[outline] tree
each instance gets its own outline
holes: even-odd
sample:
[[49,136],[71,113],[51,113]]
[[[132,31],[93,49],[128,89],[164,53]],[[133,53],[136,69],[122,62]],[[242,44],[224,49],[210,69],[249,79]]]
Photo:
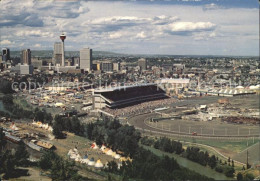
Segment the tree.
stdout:
[[242,181],[243,180],[243,176],[242,173],[239,172],[237,175],[237,181]]
[[82,133],[81,129],[82,130],[80,122],[81,121],[77,118],[79,117],[73,116],[71,120],[70,118],[72,132],[76,133],[80,135]]
[[215,155],[212,155],[209,159],[208,165],[213,169],[214,168],[215,168],[217,163]]
[[40,168],[44,170],[47,170],[51,168],[52,164],[52,162],[56,160],[58,157],[59,156],[52,151],[47,151],[45,152],[44,152],[40,159],[38,163]]
[[2,98],[3,104],[8,105],[12,105],[13,103],[13,98],[12,94],[8,94],[6,95]]
[[18,147],[15,153],[14,157],[17,163],[17,166],[28,166],[29,162],[28,157],[29,159],[29,154],[26,149],[25,144],[21,143]]
[[9,81],[2,78],[0,80],[1,84],[0,85],[0,92],[4,93],[5,94],[9,94],[14,92],[14,90],[12,88],[12,83]]
[[64,138],[64,134],[62,133],[63,129],[63,121],[61,116],[57,115],[55,117],[55,121],[53,125],[53,136],[54,134],[55,138],[60,139]]
[[4,179],[7,179],[11,177],[11,176],[15,176],[13,174],[15,170],[15,166],[16,164],[15,159],[9,150],[7,150],[2,154],[4,155],[1,155],[0,161],[1,165],[0,169],[0,173],[4,173]]
[[115,161],[112,161],[108,162],[108,163],[107,167],[108,165],[107,170],[112,173],[117,173],[118,171],[118,167],[116,162]]
[[56,124],[54,124],[53,127],[53,132],[52,132],[55,137],[55,138],[59,139],[63,139],[64,138],[64,134],[62,132],[62,127],[60,125]]
[[1,126],[0,131],[0,153],[2,153],[2,151],[6,144],[7,143],[5,139],[4,140],[5,134],[3,131],[3,129]]
[[219,165],[215,167],[215,170],[220,173],[224,172],[223,171],[223,170],[222,166]]
[[228,166],[225,170],[225,175],[228,177],[233,177],[233,175],[235,171],[233,167]]
[[254,180],[254,176],[252,174],[248,173],[244,176],[244,180],[246,181],[250,181]]
[[39,121],[44,122],[44,119],[45,115],[43,111],[40,110],[36,111],[35,111],[34,115],[35,113],[35,120]]
[[39,163],[39,167],[44,170],[50,170],[51,172],[51,176],[52,180],[56,181],[71,180],[76,180],[74,181],[82,180],[86,180],[77,174],[77,169],[75,169],[75,167],[74,163],[67,160],[65,160],[54,152],[52,151],[47,151],[45,152],[44,152],[40,159]]
[[232,160],[232,167],[234,167],[234,160]]
[[51,177],[53,181],[73,180],[74,180],[73,177],[75,178],[77,174],[77,170],[74,168],[74,164],[73,163],[66,160],[64,160],[60,157],[59,157],[54,161],[56,162],[52,162],[51,173]]

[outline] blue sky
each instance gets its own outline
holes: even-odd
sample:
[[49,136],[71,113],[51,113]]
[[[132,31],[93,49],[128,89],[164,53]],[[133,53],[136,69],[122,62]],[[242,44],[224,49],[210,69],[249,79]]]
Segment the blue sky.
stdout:
[[140,54],[161,54],[184,55],[230,55],[241,56],[246,55],[259,56],[259,6],[257,0],[189,0],[159,1],[157,0],[151,1],[53,1],[25,0],[21,1],[8,0],[0,1],[0,9],[1,13],[0,20],[0,47],[8,47],[12,50],[20,50],[25,48],[29,48],[35,50],[52,50],[54,42],[59,41],[59,34],[64,31],[67,36],[65,43],[65,50],[79,50],[85,47],[89,47],[95,50],[109,51],[121,53]]

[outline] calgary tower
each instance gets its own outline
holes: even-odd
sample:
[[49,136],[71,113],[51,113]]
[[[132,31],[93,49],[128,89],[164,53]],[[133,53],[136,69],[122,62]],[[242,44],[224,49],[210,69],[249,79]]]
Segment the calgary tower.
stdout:
[[63,32],[60,36],[60,38],[62,41],[62,65],[60,66],[64,67],[65,65],[65,56],[64,45],[64,41],[66,38],[66,36]]

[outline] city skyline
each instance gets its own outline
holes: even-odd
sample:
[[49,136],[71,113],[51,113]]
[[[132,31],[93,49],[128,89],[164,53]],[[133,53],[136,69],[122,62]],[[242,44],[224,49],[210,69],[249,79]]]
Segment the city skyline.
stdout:
[[[157,54],[180,55],[221,55],[244,56],[259,56],[259,17],[258,2],[253,0],[247,1],[247,4],[242,1],[204,1],[200,2],[188,1],[189,2],[176,1],[164,2],[160,1],[150,2],[146,1],[138,2],[99,2],[71,1],[67,2],[61,1],[24,1],[15,3],[11,0],[1,1],[0,9],[3,13],[1,19],[1,30],[0,44],[1,48],[7,47],[13,50],[21,50],[27,48],[34,50],[53,50],[53,43],[59,41],[58,36],[64,31],[67,36],[65,50],[79,50],[85,47],[90,47],[94,50],[130,54]],[[13,10],[12,15],[7,11],[11,9]]]

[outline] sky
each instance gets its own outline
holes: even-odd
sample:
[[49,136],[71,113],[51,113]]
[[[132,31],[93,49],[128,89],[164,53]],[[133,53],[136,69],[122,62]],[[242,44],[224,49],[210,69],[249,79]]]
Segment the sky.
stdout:
[[179,55],[221,55],[244,56],[259,56],[259,7],[258,0],[182,0],[120,1],[94,1],[60,0],[53,1],[31,0],[25,0],[21,1],[13,0],[2,0],[0,3],[0,48],[9,47],[11,51],[29,48],[33,50],[53,50],[53,44],[60,41],[59,36],[63,31],[66,35],[65,46],[65,50],[78,51],[82,48],[88,47],[98,51],[107,51],[119,53],[136,54],[156,54]]

